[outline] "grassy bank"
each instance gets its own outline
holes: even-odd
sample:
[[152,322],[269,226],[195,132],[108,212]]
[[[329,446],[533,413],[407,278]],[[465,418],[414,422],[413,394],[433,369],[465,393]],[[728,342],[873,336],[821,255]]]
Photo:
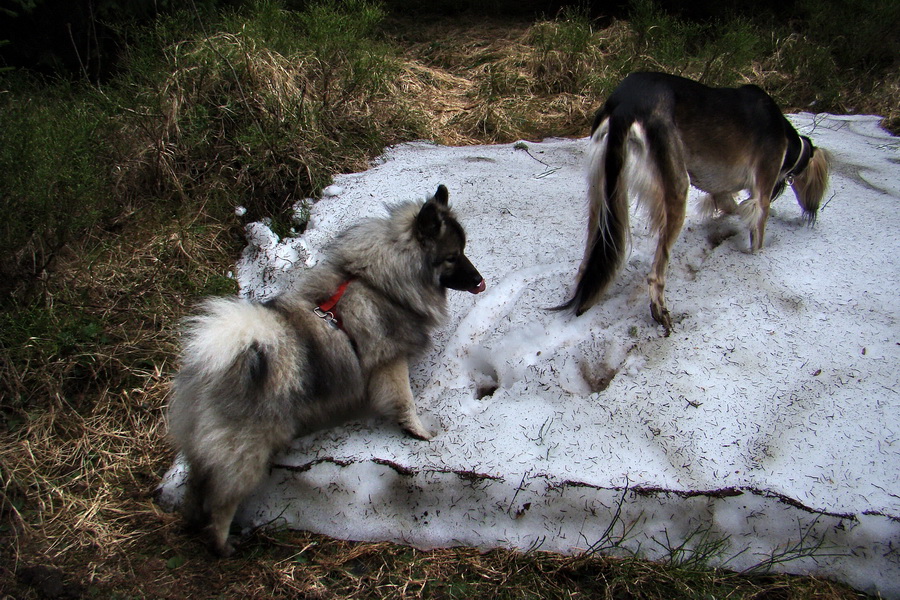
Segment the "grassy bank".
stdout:
[[[271,218],[282,235],[305,225],[293,219],[293,206],[315,196],[335,173],[363,170],[385,145],[423,138],[451,145],[586,135],[593,111],[627,71],[656,68],[723,85],[753,82],[770,91],[787,110],[878,113],[894,131],[900,126],[900,75],[873,42],[830,44],[837,34],[826,21],[772,22],[743,16],[700,22],[678,17],[644,0],[632,4],[626,18],[599,18],[578,9],[566,9],[555,18],[516,20],[480,16],[405,18],[374,2],[316,2],[294,12],[275,2],[259,2],[213,14],[189,9],[133,31],[116,75],[100,84],[42,78],[16,70],[0,73],[0,290],[0,545],[0,588],[14,597],[233,597],[474,597],[488,594],[511,598],[637,597],[852,598],[853,591],[816,579],[718,572],[698,563],[651,564],[635,560],[455,550],[421,552],[386,544],[352,544],[300,533],[260,534],[238,560],[213,562],[197,542],[181,533],[177,517],[163,513],[152,503],[152,492],[173,457],[164,440],[162,413],[175,354],[178,320],[204,295],[236,292],[228,273],[243,245],[242,226],[248,219]],[[855,19],[844,19],[843,38],[863,40],[897,13],[888,2],[858,6]],[[242,218],[233,211],[238,204],[249,210]]]

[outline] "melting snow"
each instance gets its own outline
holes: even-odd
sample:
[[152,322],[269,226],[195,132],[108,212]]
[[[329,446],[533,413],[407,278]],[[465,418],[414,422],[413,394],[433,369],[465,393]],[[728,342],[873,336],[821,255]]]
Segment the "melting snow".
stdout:
[[[585,139],[453,148],[418,142],[390,148],[372,170],[338,177],[313,207],[310,226],[302,236],[280,240],[263,223],[248,225],[248,245],[237,272],[245,296],[264,298],[277,291],[295,270],[316,262],[318,250],[340,230],[398,199],[422,198],[443,182],[469,237],[467,253],[488,281],[488,291],[478,296],[450,292],[450,319],[435,337],[434,348],[411,368],[414,392],[425,424],[440,432],[430,443],[408,439],[388,420],[358,422],[297,440],[290,452],[278,458],[267,482],[238,511],[243,526],[284,525],[353,540],[390,540],[425,548],[458,545],[562,551],[638,552],[659,558],[686,541],[689,549],[704,539],[727,539],[728,547],[713,563],[739,570],[771,562],[776,570],[825,576],[900,599],[900,267],[900,141],[879,128],[877,116],[791,115],[795,126],[834,156],[831,190],[814,229],[805,226],[790,190],[773,205],[763,252],[748,254],[748,231],[733,217],[706,220],[691,210],[671,260],[666,298],[677,325],[668,339],[651,319],[645,281],[655,244],[643,220],[632,217],[634,247],[605,300],[580,318],[543,310],[567,299],[582,252],[585,226]],[[184,469],[176,463],[163,484],[163,501],[177,502]]]

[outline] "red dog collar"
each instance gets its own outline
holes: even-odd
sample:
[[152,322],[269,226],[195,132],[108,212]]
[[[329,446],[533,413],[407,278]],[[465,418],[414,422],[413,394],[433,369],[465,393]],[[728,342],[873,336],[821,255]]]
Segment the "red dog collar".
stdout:
[[314,313],[331,325],[343,330],[342,323],[340,319],[335,314],[334,310],[337,304],[340,300],[353,279],[349,279],[340,285],[334,295],[330,297],[327,301],[314,308]]

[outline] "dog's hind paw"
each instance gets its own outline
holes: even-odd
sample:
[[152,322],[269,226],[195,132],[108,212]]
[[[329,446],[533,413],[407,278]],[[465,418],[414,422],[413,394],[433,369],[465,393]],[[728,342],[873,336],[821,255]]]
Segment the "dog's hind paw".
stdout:
[[425,427],[418,415],[413,407],[399,416],[398,423],[403,431],[410,436],[420,440],[429,441],[436,435]]
[[403,431],[408,435],[419,440],[424,441],[430,441],[436,434],[423,428],[419,429],[403,428]]
[[221,544],[214,541],[210,543],[210,550],[217,558],[229,558],[235,554],[235,547],[227,540]]
[[671,316],[669,312],[666,308],[652,304],[651,305],[651,315],[655,321],[664,327],[665,331],[665,337],[669,337],[673,330],[673,326]]

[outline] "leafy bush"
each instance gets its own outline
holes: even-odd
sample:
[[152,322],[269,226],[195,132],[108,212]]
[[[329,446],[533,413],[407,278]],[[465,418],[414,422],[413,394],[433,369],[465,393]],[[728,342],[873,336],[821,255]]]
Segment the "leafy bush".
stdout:
[[833,0],[829,2],[821,2],[814,0],[799,0],[798,15],[802,18],[797,27],[816,43],[828,49],[839,67],[875,76],[900,66],[900,37],[897,33],[897,28],[900,23],[900,4],[894,0]]

